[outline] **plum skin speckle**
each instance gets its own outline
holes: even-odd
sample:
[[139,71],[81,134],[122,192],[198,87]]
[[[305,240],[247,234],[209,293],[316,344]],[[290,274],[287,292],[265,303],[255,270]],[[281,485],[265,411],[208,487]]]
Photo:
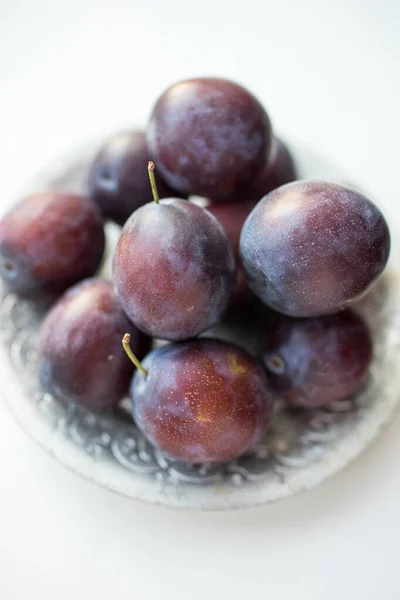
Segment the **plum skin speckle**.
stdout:
[[13,207],[0,221],[0,274],[10,289],[19,295],[31,299],[57,296],[79,280],[94,275],[100,265],[104,253],[105,239],[102,221],[96,206],[87,197],[60,191],[47,191],[26,198]]
[[59,398],[80,404],[91,409],[99,410],[115,406],[128,391],[133,371],[133,367],[122,347],[121,341],[124,333],[130,333],[132,350],[140,357],[146,341],[125,315],[111,283],[93,277],[81,282],[68,290],[56,303],[49,312],[41,325],[39,337],[38,356],[39,378],[44,389]]
[[372,358],[372,342],[367,326],[361,318],[351,310],[347,309],[339,313],[320,317],[301,319],[293,318],[271,312],[266,325],[260,334],[259,341],[260,358],[266,369],[271,388],[291,405],[306,408],[315,408],[328,405],[332,402],[343,399],[355,392],[362,382],[366,374]]
[[181,199],[165,199],[157,203],[150,203],[140,208],[131,215],[124,227],[114,256],[113,277],[115,286],[127,315],[138,328],[150,336],[173,341],[192,338],[217,322],[226,308],[234,289],[236,272],[233,250],[220,224],[207,210]]
[[275,310],[294,317],[309,317],[334,313],[350,305],[367,291],[383,271],[388,259],[390,250],[390,236],[387,224],[380,210],[362,194],[354,190],[334,183],[319,181],[298,181],[278,188],[263,198],[252,211],[243,226],[240,242],[240,253],[248,281],[255,294],[264,302]]
[[148,371],[148,377],[137,371],[132,382],[131,389],[133,416],[138,426],[149,441],[173,458],[185,462],[204,463],[228,461],[253,448],[261,439],[271,419],[273,400],[263,368],[256,360],[239,348],[216,340],[204,338],[165,346],[154,351],[145,358],[143,365]]

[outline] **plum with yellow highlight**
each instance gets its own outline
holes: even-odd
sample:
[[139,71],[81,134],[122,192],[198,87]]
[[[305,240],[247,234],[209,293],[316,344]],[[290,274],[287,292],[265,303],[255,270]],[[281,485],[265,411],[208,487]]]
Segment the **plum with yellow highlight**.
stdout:
[[[133,416],[139,428],[150,442],[173,458],[184,462],[197,463],[213,463],[231,460],[252,449],[261,439],[271,419],[273,399],[266,376],[260,364],[243,350],[233,345],[214,339],[203,338],[181,343],[166,345],[151,352],[138,367],[132,382],[131,389]],[[125,348],[129,341],[125,338]]]

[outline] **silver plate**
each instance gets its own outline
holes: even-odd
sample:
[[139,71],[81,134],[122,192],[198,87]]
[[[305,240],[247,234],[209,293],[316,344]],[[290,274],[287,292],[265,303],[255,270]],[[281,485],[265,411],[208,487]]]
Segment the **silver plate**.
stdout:
[[[399,352],[400,346],[400,276],[392,268],[358,307],[370,325],[374,341],[374,358],[368,379],[361,390],[352,398],[332,405],[329,409],[294,414],[278,403],[273,426],[264,442],[250,454],[224,465],[186,465],[168,458],[149,444],[132,423],[125,402],[116,414],[99,415],[74,405],[66,405],[40,390],[35,371],[35,341],[42,314],[39,309],[0,288],[0,358],[7,385],[8,393],[4,400],[20,424],[41,446],[61,463],[100,485],[129,497],[173,507],[204,509],[230,509],[254,506],[284,498],[317,485],[344,467],[367,447],[390,421],[399,402],[400,388]],[[79,189],[94,145],[90,145],[71,159],[64,159],[36,181],[31,190],[62,184]],[[335,172],[309,157],[297,152],[301,176],[340,179]],[[107,273],[117,230],[111,227],[108,231],[108,254],[103,271]],[[231,339],[242,338],[239,327],[228,334]],[[220,328],[213,333],[226,337],[226,330]]]

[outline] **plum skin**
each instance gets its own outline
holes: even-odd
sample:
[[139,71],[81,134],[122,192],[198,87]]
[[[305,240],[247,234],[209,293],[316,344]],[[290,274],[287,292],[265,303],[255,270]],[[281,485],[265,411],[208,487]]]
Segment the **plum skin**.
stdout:
[[219,223],[207,210],[181,199],[165,199],[157,203],[150,203],[140,208],[131,215],[124,227],[114,256],[113,269],[113,280],[124,309],[128,316],[139,329],[153,337],[174,341],[194,337],[217,322],[226,308],[234,289],[236,272],[233,250]]
[[218,220],[225,232],[232,246],[236,261],[237,275],[235,292],[231,301],[231,308],[236,309],[245,307],[254,297],[248,285],[241,263],[239,252],[239,245],[241,229],[247,217],[255,205],[255,201],[242,201],[244,202],[220,203],[213,203],[207,206],[207,210]]
[[104,253],[105,239],[101,217],[96,206],[87,197],[60,191],[47,191],[26,198],[14,206],[0,221],[0,273],[10,290],[21,296],[31,299],[49,296],[57,296],[79,280],[94,275],[100,265]]
[[[135,130],[120,132],[110,137],[104,144],[96,156],[89,170],[87,186],[89,195],[95,203],[99,206],[104,217],[112,220],[122,227],[134,210],[153,199],[148,174],[148,163],[151,157],[148,153],[145,132]],[[161,198],[177,195],[176,191],[169,187],[156,172],[158,193]]]
[[298,181],[280,187],[263,198],[252,211],[243,226],[240,242],[240,255],[251,288],[262,301],[279,312],[296,317],[309,317],[334,313],[350,305],[367,291],[383,271],[388,259],[390,250],[390,236],[387,224],[380,210],[369,200],[357,191],[334,183],[319,181]]
[[270,158],[262,175],[256,183],[252,195],[257,202],[268,193],[281,186],[294,181],[297,179],[297,172],[293,157],[286,145],[280,138],[274,137]]
[[204,196],[216,202],[228,202],[242,194],[261,173],[269,158],[272,141],[272,131],[268,116],[259,101],[240,85],[223,79],[205,77],[182,81],[168,88],[160,97],[153,109],[147,129],[148,147],[155,163],[167,183],[184,193]]
[[150,353],[141,364],[148,370],[148,377],[136,370],[131,387],[133,417],[140,430],[151,443],[173,458],[184,462],[207,463],[228,461],[252,449],[261,439],[272,416],[273,400],[263,368],[256,360],[239,348],[217,340],[205,338],[164,346]]
[[99,410],[115,406],[128,392],[133,372],[133,364],[127,359],[121,344],[124,333],[130,333],[132,349],[141,357],[142,351],[143,337],[125,315],[110,282],[95,278],[91,278],[79,283],[67,291],[56,303],[49,312],[40,327],[38,350],[39,376],[43,389],[59,398],[80,404],[91,409]]
[[363,320],[353,311],[348,309],[332,315],[305,319],[296,319],[275,313],[271,315],[259,339],[260,358],[266,369],[271,389],[294,406],[313,408],[325,406],[334,401],[343,399],[355,392],[364,379],[372,358],[372,341],[367,327]]

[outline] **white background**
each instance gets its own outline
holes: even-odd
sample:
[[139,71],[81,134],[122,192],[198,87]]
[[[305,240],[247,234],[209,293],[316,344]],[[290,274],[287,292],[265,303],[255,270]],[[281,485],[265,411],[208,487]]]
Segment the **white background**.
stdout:
[[[399,160],[400,108],[400,3],[396,0],[187,0],[131,1],[73,0],[0,0],[0,211],[41,167],[87,136],[144,121],[157,95],[170,83],[184,77],[214,74],[233,78],[247,85],[266,103],[278,132],[316,150],[345,169],[352,179],[378,199],[395,228],[400,218]],[[316,490],[278,504],[251,511],[216,514],[173,511],[129,501],[87,483],[51,460],[23,434],[0,404],[0,599],[69,599],[206,600],[252,598],[283,600],[400,600],[399,542],[400,520],[400,420],[355,464]]]

